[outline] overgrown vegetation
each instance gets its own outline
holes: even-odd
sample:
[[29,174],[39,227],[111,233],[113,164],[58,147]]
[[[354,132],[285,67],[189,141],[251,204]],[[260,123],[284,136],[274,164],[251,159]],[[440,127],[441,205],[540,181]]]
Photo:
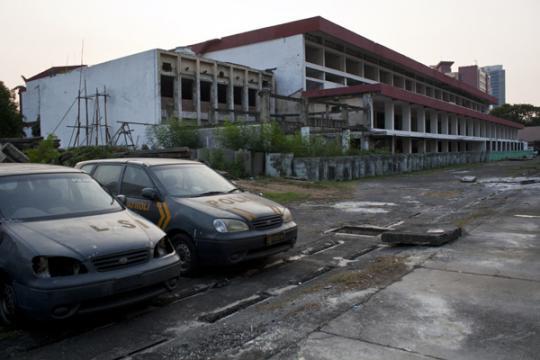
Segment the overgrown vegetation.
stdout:
[[243,159],[239,157],[235,160],[227,160],[225,157],[225,152],[221,149],[204,149],[202,153],[204,159],[208,160],[204,161],[214,169],[218,170],[225,171],[233,177],[236,178],[242,178],[247,176],[245,168]]
[[299,132],[289,135],[285,134],[277,122],[262,124],[258,126],[249,125],[243,122],[226,122],[223,128],[218,135],[223,147],[235,150],[245,149],[256,152],[275,153],[292,153],[297,157],[337,156],[346,155],[352,155],[371,154],[375,151],[366,151],[359,149],[350,149],[344,152],[339,137],[333,138],[326,138],[322,136],[313,136],[308,140],[302,137]]
[[81,161],[108,158],[112,157],[114,153],[126,151],[125,149],[116,147],[106,146],[94,146],[80,147],[63,150],[57,150],[55,142],[55,138],[53,135],[49,135],[46,139],[42,140],[37,147],[25,151],[26,154],[31,162],[36,163],[56,164],[59,165],[72,166]]
[[0,82],[0,138],[4,137],[8,138],[13,137],[17,138],[23,136],[23,124],[14,96],[1,80]]
[[60,153],[57,149],[55,143],[55,138],[53,135],[49,135],[48,137],[40,142],[37,147],[30,149],[26,150],[25,152],[31,162],[36,163],[54,163],[57,158],[58,160]]
[[191,121],[174,118],[167,119],[167,121],[160,125],[148,127],[147,137],[150,143],[153,147],[168,148],[180,147],[185,146],[193,149],[200,147],[200,144],[196,125]]
[[526,126],[540,126],[540,107],[529,104],[503,104],[503,105],[492,109],[490,112],[491,115],[520,123]]

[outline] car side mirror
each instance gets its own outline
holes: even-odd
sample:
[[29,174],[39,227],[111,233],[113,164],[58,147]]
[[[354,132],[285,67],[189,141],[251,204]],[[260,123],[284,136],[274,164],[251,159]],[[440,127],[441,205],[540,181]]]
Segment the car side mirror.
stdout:
[[143,188],[142,191],[142,196],[147,199],[154,201],[159,201],[160,199],[160,197],[156,189],[152,188]]
[[127,201],[126,196],[124,195],[117,195],[116,198],[121,204],[126,205]]

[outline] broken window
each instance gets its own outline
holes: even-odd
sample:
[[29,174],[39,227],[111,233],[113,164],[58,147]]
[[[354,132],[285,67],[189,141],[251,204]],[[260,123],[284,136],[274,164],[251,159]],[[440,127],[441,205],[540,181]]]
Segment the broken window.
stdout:
[[217,95],[219,104],[227,104],[227,85],[225,84],[218,84],[217,87],[218,93]]
[[233,91],[234,105],[242,105],[242,95],[243,91],[242,87],[235,86]]
[[200,101],[203,102],[210,102],[211,96],[211,82],[205,81],[200,81]]
[[161,97],[172,98],[174,97],[174,77],[171,76],[161,75]]
[[250,107],[254,107],[256,106],[256,102],[257,90],[255,89],[248,89],[248,106]]
[[182,88],[182,99],[185,100],[193,100],[193,80],[191,79],[186,78],[182,78],[182,84],[181,82]]
[[163,62],[162,65],[162,71],[168,72],[172,72],[173,68],[172,69],[172,64],[167,62]]

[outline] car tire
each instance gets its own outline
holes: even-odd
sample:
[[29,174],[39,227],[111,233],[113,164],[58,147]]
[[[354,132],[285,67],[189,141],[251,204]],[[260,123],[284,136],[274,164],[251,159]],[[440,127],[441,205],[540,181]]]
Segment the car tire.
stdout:
[[0,283],[0,322],[10,327],[16,326],[20,321],[19,311],[17,307],[15,290],[10,281],[4,281]]
[[198,262],[197,255],[195,249],[191,240],[187,235],[181,234],[177,234],[173,236],[172,235],[171,240],[181,261],[181,267],[180,274],[181,276],[190,275],[194,274],[198,267]]

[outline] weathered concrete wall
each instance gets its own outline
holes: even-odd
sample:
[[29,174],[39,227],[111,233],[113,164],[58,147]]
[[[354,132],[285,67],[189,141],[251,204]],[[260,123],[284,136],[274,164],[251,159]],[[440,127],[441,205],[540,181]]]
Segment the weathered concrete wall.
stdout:
[[267,176],[278,177],[291,177],[293,169],[294,154],[271,153],[267,153],[266,158],[265,167]]
[[[291,170],[287,169],[288,163],[288,158],[278,156],[281,154],[271,154],[271,158],[267,158],[267,176],[287,176],[291,175],[298,178],[315,181],[328,180],[350,180],[370,176],[388,175],[423,170],[458,164],[481,162],[487,161],[487,153],[481,152],[468,152],[466,153],[438,153],[416,154],[376,155],[331,157],[301,158],[294,158],[291,163]],[[279,171],[269,170],[269,162],[279,165]]]
[[[160,90],[157,75],[157,50],[150,50],[144,52],[128,56],[92,66],[83,69],[83,90],[85,81],[89,97],[95,94],[96,88],[102,93],[105,86],[109,96],[107,104],[107,114],[110,127],[111,135],[121,126],[117,121],[126,121],[157,124],[161,122],[160,109]],[[27,83],[27,91],[23,93],[23,105],[22,112],[27,122],[41,119],[41,136],[46,137],[50,134],[54,133],[60,141],[60,145],[63,149],[68,146],[74,129],[66,127],[75,125],[77,116],[77,108],[76,99],[78,95],[80,71],[75,70],[67,73],[35,80]],[[133,138],[139,145],[146,143],[146,127],[142,125],[130,124]],[[89,122],[92,123],[95,116],[94,101],[90,100],[88,104]],[[82,99],[81,104],[81,121],[84,126],[85,112],[85,105]],[[102,98],[100,104],[102,117],[104,112]],[[84,129],[82,129],[81,141],[85,141]],[[64,115],[64,120],[59,124]]]

